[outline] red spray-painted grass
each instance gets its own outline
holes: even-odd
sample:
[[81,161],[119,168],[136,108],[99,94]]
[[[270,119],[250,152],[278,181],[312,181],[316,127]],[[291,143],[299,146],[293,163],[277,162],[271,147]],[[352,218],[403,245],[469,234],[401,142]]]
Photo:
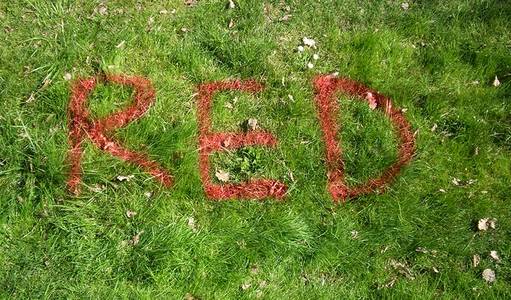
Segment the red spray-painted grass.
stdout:
[[[323,75],[315,78],[314,82],[316,93],[315,101],[326,147],[326,158],[328,182],[328,188],[335,202],[341,201],[344,202],[348,198],[354,198],[361,195],[376,192],[381,192],[387,183],[389,183],[412,158],[415,147],[415,138],[411,131],[411,127],[400,110],[393,107],[390,99],[380,94],[376,91],[368,88],[357,82],[347,78],[338,78]],[[368,180],[366,183],[353,187],[348,187],[345,181],[345,167],[342,158],[342,149],[336,137],[339,127],[336,121],[336,116],[339,110],[339,106],[335,94],[338,91],[357,97],[371,106],[383,112],[391,121],[399,137],[398,154],[398,160],[385,170],[380,177]]]
[[71,148],[69,152],[69,158],[71,165],[71,169],[68,182],[68,188],[75,194],[79,194],[81,178],[81,158],[83,154],[83,144],[86,139],[90,139],[98,148],[126,161],[143,168],[165,186],[171,186],[172,178],[170,174],[155,162],[149,159],[146,155],[125,149],[116,141],[108,136],[109,132],[125,126],[141,117],[155,100],[155,92],[150,82],[146,79],[139,77],[131,77],[120,75],[108,75],[103,79],[108,83],[113,83],[132,87],[135,91],[134,102],[126,109],[97,120],[91,120],[89,111],[87,107],[87,98],[102,78],[94,78],[80,79],[73,84],[69,106],[69,141]]
[[199,147],[199,162],[200,174],[206,195],[210,198],[216,200],[221,200],[238,198],[253,199],[261,199],[269,197],[273,197],[277,199],[282,199],[287,191],[287,186],[281,182],[269,179],[254,179],[242,184],[213,184],[210,175],[210,166],[209,157],[212,152],[217,151],[223,151],[229,149],[237,149],[243,147],[260,145],[268,147],[274,147],[277,142],[276,138],[270,133],[258,130],[246,133],[228,132],[211,132],[211,120],[212,98],[216,92],[233,90],[254,93],[260,92],[263,88],[261,84],[255,81],[236,81],[216,82],[208,83],[199,85],[198,92]]

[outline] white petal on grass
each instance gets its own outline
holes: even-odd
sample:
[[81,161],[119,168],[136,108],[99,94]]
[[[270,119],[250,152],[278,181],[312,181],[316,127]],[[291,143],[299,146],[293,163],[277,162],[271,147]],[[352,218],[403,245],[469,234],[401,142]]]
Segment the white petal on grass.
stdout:
[[498,251],[493,250],[491,251],[490,252],[490,257],[495,261],[499,263],[501,262],[501,260],[497,252]]
[[229,180],[230,175],[229,173],[222,170],[217,170],[219,171],[216,171],[215,175],[219,181],[224,182],[230,181]]
[[126,216],[129,218],[131,218],[137,215],[138,214],[134,211],[128,210],[126,212]]
[[228,5],[229,9],[234,9],[236,6],[234,2],[235,1],[230,0],[229,1]]
[[497,76],[495,76],[495,78],[493,82],[493,86],[497,87],[501,85],[501,84]]
[[310,69],[314,68],[314,66],[310,61],[307,65],[307,68]]
[[314,54],[313,57],[314,60],[318,60],[319,59],[319,55],[318,54]]
[[303,52],[304,51],[304,47],[300,45],[300,46],[297,47],[298,52]]
[[189,217],[187,220],[187,224],[190,229],[194,232],[198,231],[197,230],[195,220],[193,217]]
[[405,2],[401,3],[401,8],[404,10],[408,10],[409,8],[409,3]]
[[64,74],[63,79],[67,81],[71,80],[72,79],[72,75],[71,74],[67,72],[67,73]]
[[302,40],[304,45],[312,48],[316,48],[316,44],[315,40],[307,37],[304,37]]
[[115,47],[118,49],[124,48],[125,42],[125,40],[123,40]]
[[474,268],[478,266],[480,262],[480,256],[478,254],[474,254],[476,255],[473,255],[472,261],[472,265]]
[[128,175],[126,176],[120,175],[116,177],[118,181],[122,181],[121,182],[125,181],[129,181],[134,178],[134,175]]
[[258,123],[257,119],[253,118],[249,118],[251,119],[248,119],[247,124],[248,124],[248,128],[251,130],[256,130],[258,127]]
[[486,269],[482,272],[482,276],[484,280],[488,283],[493,283],[496,279],[496,277],[495,272],[491,269]]
[[137,245],[140,241],[140,237],[144,232],[144,230],[141,230],[141,231],[137,233],[137,234],[133,236],[131,240],[130,239],[129,244],[133,245],[133,246]]
[[494,229],[496,229],[496,219],[494,218],[483,218],[478,221],[478,230],[483,231],[485,231],[489,229],[489,228]]

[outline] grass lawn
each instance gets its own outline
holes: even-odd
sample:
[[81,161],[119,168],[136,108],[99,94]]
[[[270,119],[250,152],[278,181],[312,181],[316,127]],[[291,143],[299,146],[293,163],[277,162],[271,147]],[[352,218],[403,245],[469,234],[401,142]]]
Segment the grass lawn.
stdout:
[[[375,298],[511,298],[511,2],[503,0],[389,1],[235,1],[235,8],[229,8],[228,1],[65,1],[22,0],[0,1],[0,298],[316,299]],[[334,72],[353,79],[392,98],[394,106],[402,108],[416,135],[416,154],[385,193],[367,195],[336,205],[327,190],[325,147],[314,103],[313,77]],[[86,142],[82,164],[82,192],[76,196],[68,192],[68,107],[73,81],[99,74],[121,74],[143,76],[151,81],[156,91],[156,101],[142,118],[113,133],[113,137],[129,149],[146,154],[175,176],[172,188],[162,186],[140,168],[122,161]],[[216,172],[229,173],[229,182],[243,182],[251,178],[275,178],[289,186],[285,199],[213,201],[206,198],[199,174],[197,87],[203,82],[251,78],[266,85],[262,93],[221,92],[213,98],[212,123],[214,131],[240,131],[248,119],[256,119],[259,127],[273,133],[279,141],[275,148],[253,147],[211,154],[211,176],[217,184]],[[397,139],[388,118],[361,102],[339,94],[340,110],[338,117],[348,183],[353,186],[376,176],[397,159]],[[99,84],[90,97],[91,119],[106,116],[125,107],[131,101],[132,89],[119,85]],[[481,218],[496,218],[496,228],[480,231],[476,226]],[[484,269],[493,269],[497,279],[490,284],[481,277]],[[304,37],[313,38],[317,46],[298,51]],[[492,259],[489,251],[496,251],[500,259]],[[480,263],[474,264],[474,255],[480,256]]]

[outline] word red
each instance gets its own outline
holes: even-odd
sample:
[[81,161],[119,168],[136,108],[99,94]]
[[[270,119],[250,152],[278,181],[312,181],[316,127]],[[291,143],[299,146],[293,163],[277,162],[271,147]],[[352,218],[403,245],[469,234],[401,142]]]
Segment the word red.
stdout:
[[79,80],[73,85],[69,107],[69,142],[71,146],[69,153],[71,168],[68,184],[70,191],[78,195],[80,191],[79,184],[81,181],[81,159],[83,152],[83,143],[86,138],[90,139],[98,148],[126,161],[130,162],[143,168],[152,175],[165,186],[172,186],[172,178],[167,171],[162,168],[155,162],[148,159],[145,155],[128,150],[124,148],[118,143],[107,135],[108,132],[118,129],[139,118],[144,114],[155,99],[155,92],[148,80],[138,77],[129,77],[121,75],[106,76],[105,81],[130,86],[135,90],[134,103],[124,110],[113,114],[98,120],[90,120],[89,116],[90,114],[86,107],[87,103],[87,98],[98,83],[99,78],[91,78]]
[[[404,117],[400,110],[393,108],[391,100],[375,91],[368,88],[359,83],[347,78],[337,78],[330,76],[317,76],[314,81],[316,93],[315,101],[326,147],[326,158],[328,182],[328,188],[331,195],[336,202],[340,200],[344,202],[348,198],[353,198],[361,195],[370,193],[382,188],[396,176],[404,165],[410,161],[413,155],[414,149],[414,137],[411,131],[411,127]],[[391,121],[396,129],[400,139],[398,147],[399,148],[398,161],[385,170],[381,176],[375,179],[371,179],[366,183],[351,188],[346,185],[344,173],[344,163],[342,159],[342,149],[336,138],[336,134],[339,130],[335,118],[339,109],[338,103],[335,97],[336,91],[339,91],[366,101],[375,108],[381,110]]]
[[[374,192],[382,192],[384,187],[398,174],[402,167],[410,161],[413,155],[415,142],[410,126],[400,110],[393,108],[391,100],[375,91],[353,80],[328,76],[317,76],[314,81],[316,95],[315,102],[326,148],[326,160],[328,183],[328,189],[334,201],[337,202]],[[149,81],[143,78],[120,75],[107,75],[106,78],[93,78],[81,79],[73,84],[69,109],[69,142],[71,146],[69,153],[71,168],[68,183],[69,190],[76,194],[80,193],[82,144],[86,139],[90,139],[98,148],[144,169],[165,186],[170,187],[172,183],[172,176],[159,165],[142,154],[125,149],[117,142],[108,136],[108,133],[140,118],[154,101],[155,93]],[[335,117],[339,109],[335,96],[335,92],[342,92],[365,100],[373,108],[378,108],[390,119],[399,136],[399,151],[398,160],[383,172],[381,176],[356,187],[348,187],[345,181],[344,163],[342,159],[342,150],[336,137],[339,131]],[[242,81],[236,80],[206,83],[198,85],[199,161],[200,176],[206,196],[214,200],[220,200],[240,198],[245,199],[283,198],[287,192],[287,186],[282,182],[271,179],[253,179],[241,184],[214,184],[211,179],[209,158],[212,152],[252,146],[276,147],[277,138],[269,132],[258,130],[247,132],[211,132],[211,116],[212,100],[216,92],[231,91],[238,91],[256,94],[264,88],[262,84],[252,80]],[[88,97],[100,80],[110,83],[131,86],[135,90],[134,103],[123,111],[117,112],[98,120],[91,120],[86,106]]]

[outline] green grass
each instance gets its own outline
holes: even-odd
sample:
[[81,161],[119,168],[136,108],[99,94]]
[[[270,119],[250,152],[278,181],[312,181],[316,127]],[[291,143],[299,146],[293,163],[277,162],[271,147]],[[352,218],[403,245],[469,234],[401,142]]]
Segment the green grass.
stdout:
[[[497,0],[409,1],[410,9],[402,10],[400,1],[236,1],[236,9],[227,10],[227,1],[200,1],[190,8],[181,1],[106,1],[108,15],[95,14],[99,1],[62,1],[23,0],[0,2],[0,291],[1,298],[182,298],[219,299],[257,298],[270,299],[417,298],[511,298],[511,216],[509,203],[511,192],[511,3]],[[327,192],[323,141],[313,102],[312,76],[336,71],[357,80],[392,98],[395,105],[407,109],[406,116],[418,133],[416,157],[384,195],[366,195],[344,205],[334,205]],[[68,72],[75,78],[106,72],[149,77],[158,92],[156,102],[142,119],[115,133],[116,138],[131,149],[145,152],[172,172],[177,181],[171,189],[161,187],[145,173],[87,144],[83,162],[83,193],[75,198],[66,192],[67,111],[71,84],[62,77]],[[214,154],[212,170],[228,170],[236,182],[255,176],[273,177],[282,180],[291,188],[286,200],[212,202],[205,198],[198,173],[196,85],[203,82],[238,78],[260,80],[267,88],[256,96],[226,92],[215,97],[213,123],[214,130],[240,130],[247,118],[256,118],[261,127],[275,133],[280,143],[276,149],[255,148]],[[350,183],[357,183],[373,176],[395,159],[395,138],[385,117],[347,98],[340,96],[342,137]],[[127,104],[131,91],[122,87],[99,86],[90,102],[93,116],[105,115]],[[484,217],[497,218],[497,230],[476,232],[477,220]],[[296,49],[304,36],[316,39],[318,49],[298,53]],[[497,280],[492,284],[485,283],[480,274],[486,268],[495,269]],[[464,187],[451,184],[453,178],[476,181]],[[306,66],[315,52],[321,56],[311,71]],[[117,182],[116,175],[136,175],[130,182]],[[497,264],[487,255],[495,249],[503,260]],[[412,276],[404,276],[395,262],[405,264]],[[474,253],[482,257],[479,267],[470,265]],[[142,231],[138,245],[129,244],[131,238]],[[417,252],[418,247],[435,250],[437,254]],[[502,81],[499,87],[492,86],[495,75]],[[293,14],[289,21],[279,21],[285,14]],[[231,110],[224,106],[239,97]],[[138,214],[130,219],[126,215],[128,209]],[[195,219],[195,228],[189,225],[189,218]],[[227,28],[232,18],[235,27]]]

